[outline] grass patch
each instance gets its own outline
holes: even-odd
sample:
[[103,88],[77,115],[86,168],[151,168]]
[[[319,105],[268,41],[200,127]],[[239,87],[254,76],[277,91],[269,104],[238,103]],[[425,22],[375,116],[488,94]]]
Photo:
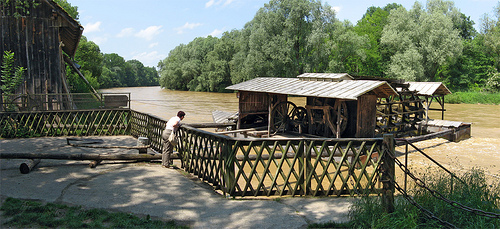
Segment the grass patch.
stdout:
[[[385,213],[379,197],[363,197],[358,199],[351,207],[349,212],[350,222],[341,224],[333,222],[322,224],[311,224],[308,228],[446,228],[436,220],[429,218],[416,207],[412,205],[400,195],[395,198],[395,212],[391,213]],[[490,212],[500,214],[500,183],[492,184],[488,184],[484,172],[480,169],[473,169],[459,177],[465,182],[465,184],[455,180],[452,185],[449,176],[433,173],[424,174],[421,178],[426,184],[430,188],[442,194],[448,199],[462,204],[466,206],[486,212]],[[414,185],[409,194],[413,197],[415,201],[440,219],[448,222],[459,228],[500,228],[500,219],[486,217],[456,208],[445,202],[436,198],[426,190]]]
[[457,104],[461,103],[472,104],[496,104],[496,105],[500,104],[500,93],[495,93],[475,92],[456,92],[445,96],[445,101],[448,103]]
[[189,227],[179,226],[173,221],[166,222],[158,220],[152,220],[149,216],[142,218],[126,213],[114,213],[99,209],[92,209],[86,210],[79,206],[73,207],[59,204],[47,203],[46,204],[36,201],[21,200],[13,198],[7,198],[0,208],[3,212],[3,216],[9,220],[0,227],[35,228],[187,228]]

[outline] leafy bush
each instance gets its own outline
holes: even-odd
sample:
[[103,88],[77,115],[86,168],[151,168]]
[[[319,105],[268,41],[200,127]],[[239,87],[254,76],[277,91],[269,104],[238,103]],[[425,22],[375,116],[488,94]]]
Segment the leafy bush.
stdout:
[[[412,205],[401,196],[395,197],[395,212],[391,213],[385,213],[379,197],[363,197],[356,201],[350,209],[350,223],[344,225],[345,227],[356,228],[436,228],[445,227],[436,220],[430,219],[416,207]],[[428,187],[444,195],[445,198],[455,201],[471,208],[493,213],[500,214],[500,184],[488,184],[484,171],[480,169],[473,169],[459,177],[466,183],[462,183],[456,180],[451,185],[451,180],[448,175],[444,175],[432,173],[425,174],[422,178]],[[459,228],[500,228],[500,219],[496,218],[490,218],[465,211],[436,198],[430,193],[427,190],[414,185],[409,193],[417,203],[433,213],[439,219],[444,220],[454,225]]]
[[478,104],[476,103],[485,104],[500,104],[500,93],[495,93],[475,92],[456,92],[454,93],[446,96],[445,98],[445,102],[455,104],[463,103],[472,104]]

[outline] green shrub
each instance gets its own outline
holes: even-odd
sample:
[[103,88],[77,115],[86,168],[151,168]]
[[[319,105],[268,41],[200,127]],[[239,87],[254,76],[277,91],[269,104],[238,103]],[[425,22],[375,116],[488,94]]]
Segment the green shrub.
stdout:
[[[421,178],[429,188],[443,194],[447,199],[455,201],[471,208],[478,209],[482,211],[500,214],[500,184],[488,184],[484,171],[475,168],[459,177],[466,183],[461,183],[455,179],[452,183],[449,175],[438,174],[434,173],[424,174]],[[353,228],[440,228],[445,227],[436,220],[429,218],[416,207],[412,205],[400,195],[395,198],[395,212],[391,213],[385,213],[379,197],[363,197],[358,199],[351,207],[349,215],[351,220],[348,227]],[[500,228],[500,219],[482,216],[459,209],[445,202],[434,197],[430,192],[423,188],[413,185],[409,193],[417,203],[434,214],[438,218],[454,225],[459,228]]]
[[495,93],[475,92],[456,92],[454,93],[446,96],[445,98],[445,102],[455,104],[463,103],[470,104],[478,104],[476,103],[485,104],[500,104],[500,93]]

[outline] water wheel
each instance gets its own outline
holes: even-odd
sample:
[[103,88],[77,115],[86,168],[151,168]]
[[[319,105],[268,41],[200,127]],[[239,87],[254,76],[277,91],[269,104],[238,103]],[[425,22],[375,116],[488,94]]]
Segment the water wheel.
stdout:
[[330,116],[329,119],[332,125],[332,126],[329,127],[331,128],[333,133],[339,137],[346,130],[348,121],[348,110],[345,101],[343,101],[337,100],[332,108],[331,105],[329,111]]
[[307,114],[307,110],[302,107],[298,107],[292,102],[288,101],[284,101],[279,103],[274,106],[271,112],[271,119],[270,125],[274,132],[296,131],[300,133],[307,129],[308,121]]

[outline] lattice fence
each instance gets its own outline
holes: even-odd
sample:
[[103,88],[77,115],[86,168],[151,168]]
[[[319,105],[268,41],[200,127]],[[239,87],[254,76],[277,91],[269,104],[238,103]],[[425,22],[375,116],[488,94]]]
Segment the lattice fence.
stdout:
[[57,111],[43,111],[21,112],[0,112],[0,137],[34,137],[57,136],[83,136],[106,135],[125,135],[129,133],[129,129],[130,109],[110,109],[108,110],[102,109],[100,110],[79,110]]
[[[381,185],[383,170],[387,171],[388,165],[394,167],[394,160],[388,160],[387,152],[393,152],[394,148],[387,145],[382,138],[357,139],[308,138],[280,139],[276,138],[246,139],[232,138],[185,125],[180,128],[180,140],[177,149],[181,154],[184,169],[232,196],[304,196],[350,196],[366,194],[380,194],[382,189]],[[158,152],[162,150],[161,135],[167,121],[148,114],[126,109],[87,110],[24,112],[0,112],[0,137],[18,136],[26,133],[27,137],[38,136],[80,136],[127,135],[148,137],[151,147]]]
[[185,126],[181,128],[182,134],[182,143],[179,148],[184,156],[184,164],[187,171],[212,184],[227,194],[234,196],[278,196],[291,195],[334,196],[372,194],[380,194],[382,189],[381,182],[381,165],[388,149],[384,144],[382,138],[368,139],[333,139],[329,138],[321,139],[308,138],[292,139],[235,139]]

